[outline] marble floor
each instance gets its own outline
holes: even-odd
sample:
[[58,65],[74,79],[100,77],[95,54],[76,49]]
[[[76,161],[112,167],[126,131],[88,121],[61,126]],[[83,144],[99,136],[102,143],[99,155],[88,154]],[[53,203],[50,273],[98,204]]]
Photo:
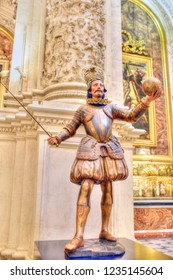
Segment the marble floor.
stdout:
[[150,238],[138,239],[138,241],[145,245],[146,245],[169,256],[173,257],[173,237],[171,238]]

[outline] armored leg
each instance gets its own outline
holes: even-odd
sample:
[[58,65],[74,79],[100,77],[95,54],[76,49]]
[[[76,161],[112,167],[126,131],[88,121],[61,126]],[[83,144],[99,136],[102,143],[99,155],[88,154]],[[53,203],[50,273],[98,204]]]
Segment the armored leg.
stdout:
[[110,241],[116,241],[116,239],[113,235],[108,232],[108,226],[111,212],[112,208],[113,201],[112,194],[112,182],[108,181],[107,182],[103,182],[101,185],[102,195],[101,206],[102,224],[101,233],[100,231],[99,239],[104,239]]
[[90,196],[94,185],[94,181],[89,179],[85,179],[84,181],[83,179],[82,185],[80,190],[78,199],[77,203],[76,220],[76,232],[73,239],[67,244],[66,243],[65,250],[68,251],[74,251],[78,248],[84,246],[83,236],[84,234],[84,230],[87,219],[90,209]]

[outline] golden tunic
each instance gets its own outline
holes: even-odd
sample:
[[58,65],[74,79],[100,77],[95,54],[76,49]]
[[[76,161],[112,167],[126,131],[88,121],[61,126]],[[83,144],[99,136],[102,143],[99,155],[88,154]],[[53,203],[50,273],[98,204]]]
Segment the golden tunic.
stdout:
[[58,143],[59,143],[74,135],[78,127],[83,124],[87,135],[81,140],[77,153],[76,158],[72,166],[70,178],[73,183],[81,184],[84,179],[92,179],[97,185],[104,181],[108,181],[123,180],[127,178],[128,174],[128,170],[126,162],[124,158],[124,152],[116,137],[112,135],[112,126],[114,118],[129,122],[133,122],[140,118],[148,107],[141,102],[135,109],[131,110],[120,109],[117,105],[113,104],[103,105],[99,106],[95,105],[88,105],[80,106],[75,113],[73,118],[62,131],[58,133],[57,137]]

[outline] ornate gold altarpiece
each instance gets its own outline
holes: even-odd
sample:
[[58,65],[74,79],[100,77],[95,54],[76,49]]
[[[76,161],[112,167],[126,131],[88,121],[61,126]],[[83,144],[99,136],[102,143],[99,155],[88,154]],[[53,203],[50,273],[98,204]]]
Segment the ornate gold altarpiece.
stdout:
[[[146,133],[139,138],[133,145],[140,151],[147,150],[147,154],[135,154],[133,157],[133,181],[134,199],[141,200],[145,199],[150,200],[162,200],[166,199],[168,200],[173,199],[173,169],[172,144],[171,113],[169,91],[168,83],[166,82],[168,79],[166,63],[166,55],[164,43],[166,41],[162,40],[162,58],[164,62],[163,77],[165,82],[163,86],[165,94],[167,115],[169,152],[168,155],[150,155],[150,148],[157,146],[156,118],[155,111],[155,106],[154,101],[147,113],[138,123],[133,126],[136,128],[145,129]],[[145,96],[142,90],[142,81],[148,77],[153,75],[152,64],[152,58],[147,55],[144,41],[137,41],[133,39],[130,33],[125,30],[122,31],[123,41],[122,45],[123,57],[123,76],[124,98],[124,104],[132,108]],[[163,31],[159,29],[160,36],[163,37]]]

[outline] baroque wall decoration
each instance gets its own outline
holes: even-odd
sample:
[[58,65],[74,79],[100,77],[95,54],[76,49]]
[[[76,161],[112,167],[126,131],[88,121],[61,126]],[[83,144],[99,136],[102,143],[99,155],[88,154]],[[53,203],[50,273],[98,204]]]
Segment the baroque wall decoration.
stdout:
[[[145,50],[147,54],[152,60],[153,67],[152,71],[154,76],[158,78],[163,82],[163,75],[162,54],[162,50],[161,41],[157,27],[155,23],[147,13],[142,8],[135,4],[130,1],[125,1],[122,6],[122,29],[130,33],[134,40],[143,41],[145,42]],[[165,94],[155,102],[156,125],[157,137],[157,147],[150,150],[152,155],[163,155],[167,156],[169,153],[169,146],[167,137],[165,137],[168,133],[168,129],[166,121],[166,111],[165,98]]]

